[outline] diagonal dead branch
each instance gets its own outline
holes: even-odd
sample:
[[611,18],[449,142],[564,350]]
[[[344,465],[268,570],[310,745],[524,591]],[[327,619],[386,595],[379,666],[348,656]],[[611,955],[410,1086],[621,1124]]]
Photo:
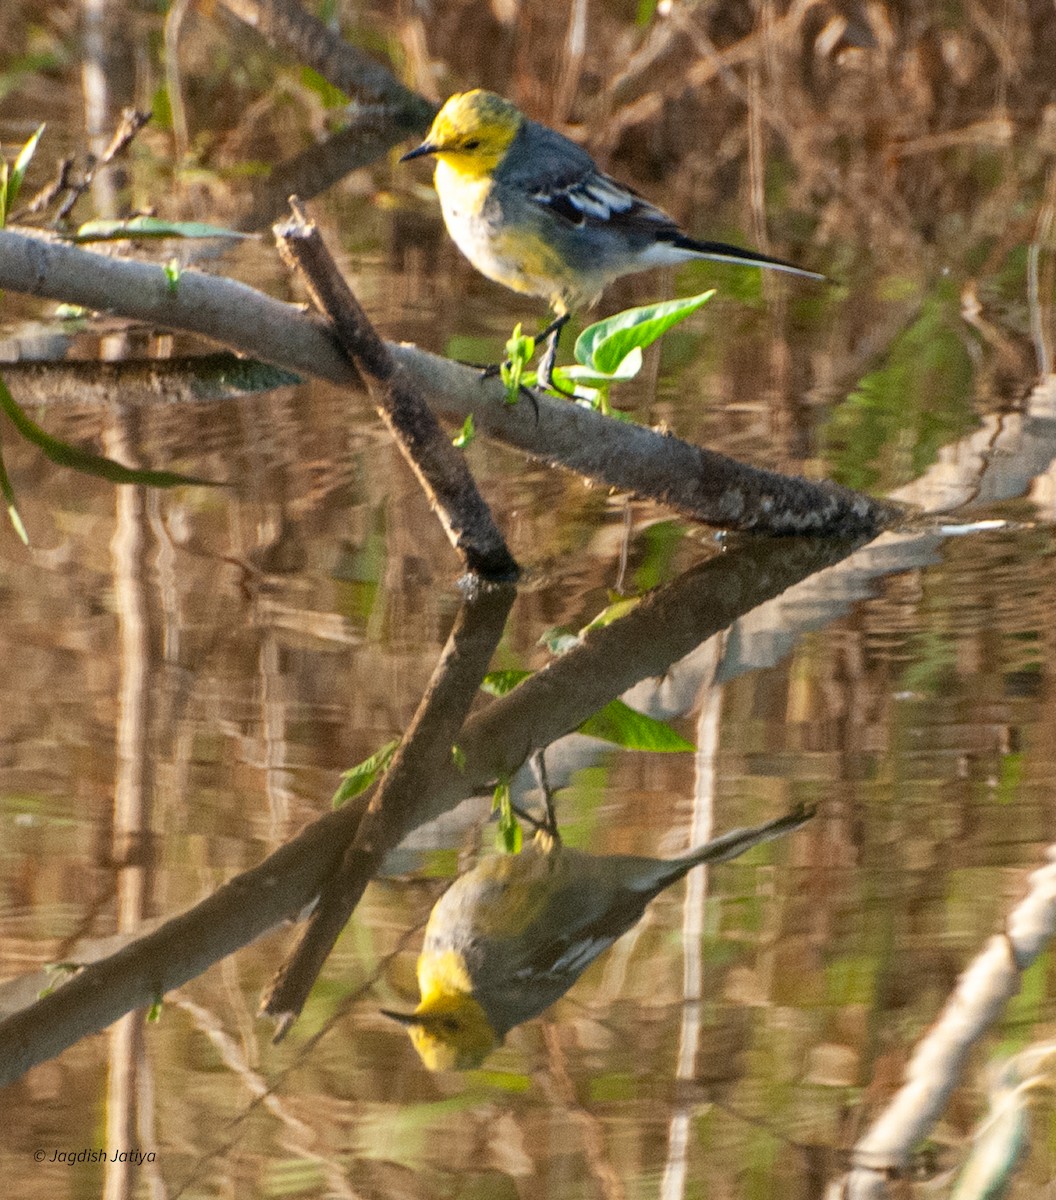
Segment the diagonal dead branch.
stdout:
[[401,371],[344,280],[315,225],[306,220],[296,198],[291,198],[294,216],[274,229],[283,258],[305,281],[316,307],[329,318],[339,343],[363,375],[377,409],[417,477],[467,571],[487,582],[513,582],[520,572],[460,452],[453,447],[407,371]]
[[418,813],[452,760],[452,750],[500,638],[515,594],[511,587],[487,587],[467,596],[416,714],[389,769],[368,806],[355,837],[324,889],[303,937],[278,974],[262,1004],[262,1012],[277,1018],[276,1041],[281,1039],[300,1012],[329,953],[382,860],[409,832]]
[[1019,989],[1023,972],[1049,946],[1056,929],[1056,846],[1049,846],[1046,863],[1031,874],[1028,893],[1010,913],[1004,933],[993,936],[959,978],[938,1019],[917,1046],[905,1072],[905,1082],[852,1152],[853,1166],[840,1194],[850,1200],[866,1200],[891,1195],[887,1179],[908,1167],[912,1154],[944,1109],[973,1048]]

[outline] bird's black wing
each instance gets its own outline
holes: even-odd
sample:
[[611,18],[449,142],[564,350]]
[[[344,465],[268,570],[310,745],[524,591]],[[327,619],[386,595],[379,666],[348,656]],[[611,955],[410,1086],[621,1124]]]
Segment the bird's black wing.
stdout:
[[528,195],[533,204],[573,226],[596,225],[621,225],[648,226],[656,235],[673,237],[680,231],[671,218],[631,189],[601,172],[587,152],[554,130],[534,122],[525,122],[504,164],[504,173],[509,183]]
[[716,241],[699,241],[687,235],[668,214],[625,185],[600,171],[588,153],[556,131],[534,122],[525,122],[511,148],[503,169],[508,182],[537,207],[573,227],[612,231],[629,240],[631,248],[666,247],[716,261],[774,269],[820,280],[825,276],[768,254]]

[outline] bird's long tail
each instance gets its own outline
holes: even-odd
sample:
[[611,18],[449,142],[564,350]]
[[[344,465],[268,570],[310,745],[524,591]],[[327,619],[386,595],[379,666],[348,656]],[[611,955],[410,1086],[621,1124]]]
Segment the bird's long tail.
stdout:
[[751,266],[782,271],[804,277],[823,281],[826,277],[819,273],[802,268],[788,261],[758,252],[722,243],[696,240],[678,233],[671,240],[671,244],[676,248],[692,252],[710,260]]
[[814,806],[800,806],[783,816],[765,824],[750,828],[733,830],[697,848],[677,861],[684,872],[701,863],[715,863],[727,861],[740,855],[755,846],[784,835],[800,827],[813,817],[816,810]]

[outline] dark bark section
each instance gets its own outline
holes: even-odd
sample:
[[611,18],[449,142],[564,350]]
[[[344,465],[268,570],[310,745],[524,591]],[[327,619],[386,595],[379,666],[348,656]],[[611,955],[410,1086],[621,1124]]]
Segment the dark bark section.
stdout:
[[520,573],[461,453],[453,447],[406,371],[401,371],[342,277],[315,225],[306,220],[296,200],[291,200],[295,216],[275,229],[282,258],[302,276],[317,308],[331,320],[338,342],[363,375],[375,405],[414,472],[468,572],[487,582],[513,582]]
[[[898,519],[905,510],[828,481],[817,482],[753,467],[648,427],[615,420],[575,404],[540,397],[538,422],[531,406],[523,402],[511,406],[495,404],[482,386],[479,403],[468,402],[478,431],[555,465],[560,465],[604,485],[652,499],[689,518],[725,529],[783,535],[859,536],[875,534]],[[465,392],[448,370],[462,371],[461,365],[447,362],[439,367],[409,348],[399,347],[396,353],[416,379],[431,407],[449,411],[452,391]]]

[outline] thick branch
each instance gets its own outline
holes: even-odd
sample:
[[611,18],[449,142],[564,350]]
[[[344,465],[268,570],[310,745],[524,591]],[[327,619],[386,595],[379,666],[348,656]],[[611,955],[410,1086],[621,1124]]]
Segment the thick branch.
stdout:
[[560,465],[600,484],[656,501],[689,518],[725,529],[781,535],[800,534],[851,536],[876,533],[899,517],[903,510],[830,482],[817,482],[753,467],[644,426],[613,420],[576,404],[540,397],[538,423],[529,405],[495,404],[495,388],[477,384],[476,398],[460,364],[430,356],[406,345],[395,348],[395,356],[414,377],[431,406],[446,412],[473,412],[477,431],[553,465]]
[[[571,403],[539,396],[537,418],[530,404],[506,405],[503,385],[496,380],[481,380],[478,372],[407,345],[389,345],[388,349],[413,378],[431,406],[460,420],[473,413],[478,432],[507,443],[543,461],[568,467],[598,482],[667,504],[686,517],[724,528],[779,534],[872,535],[898,521],[903,509],[829,483],[816,483],[747,466],[644,427],[615,421]],[[56,299],[203,336],[281,367],[347,385],[356,374],[322,321],[239,283],[186,270],[173,293],[162,268],[0,229],[0,288]]]

